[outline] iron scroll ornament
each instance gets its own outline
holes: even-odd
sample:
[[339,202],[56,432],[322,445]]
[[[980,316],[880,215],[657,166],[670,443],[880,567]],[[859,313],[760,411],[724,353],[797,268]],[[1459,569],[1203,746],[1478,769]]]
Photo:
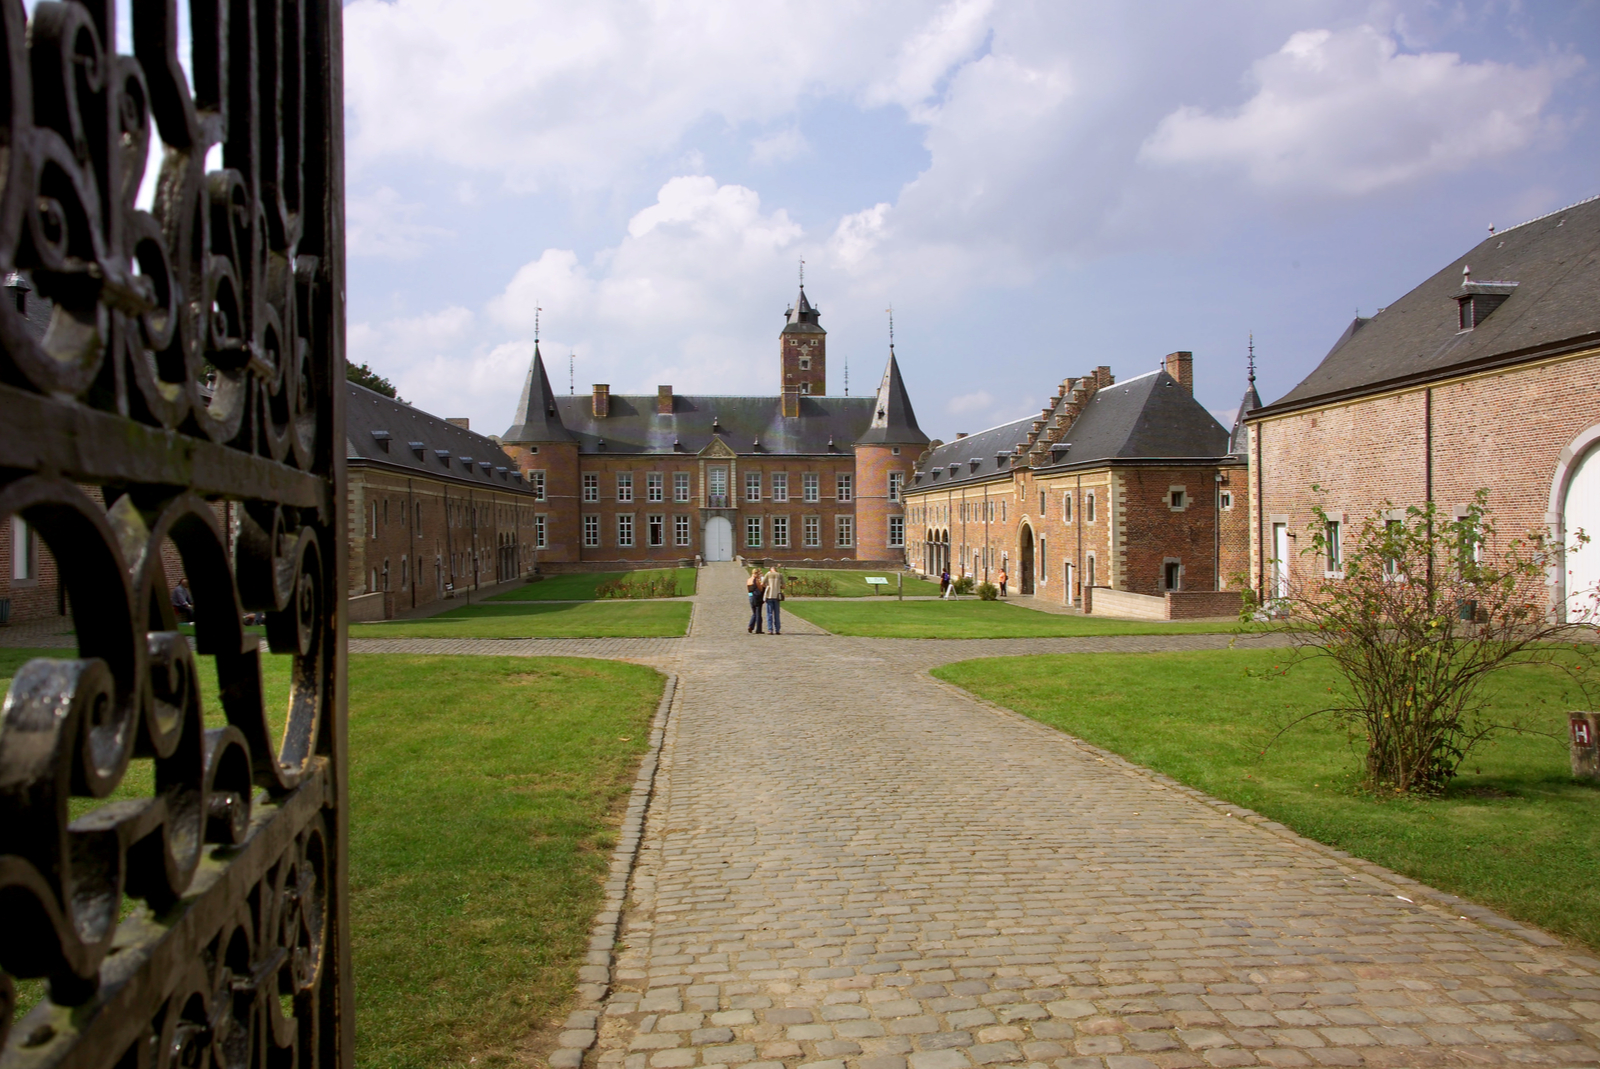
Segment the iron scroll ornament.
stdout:
[[[31,660],[17,671],[0,710],[0,1067],[350,1066],[353,1042],[346,894],[343,383],[344,274],[340,6],[329,0],[195,0],[187,5],[187,64],[180,62],[179,0],[138,0],[121,20],[132,54],[117,52],[119,16],[114,0],[37,3],[30,22],[19,0],[0,0],[0,272],[32,287],[49,320],[41,327],[18,301],[0,300],[0,523],[22,520],[54,558],[78,645],[76,658]],[[282,731],[272,730],[263,688],[263,649],[292,664]],[[193,638],[181,631],[168,596],[178,561],[195,594]],[[199,681],[204,660],[214,663],[221,708],[204,709]],[[17,980],[45,982],[43,998],[19,1018]],[[265,642],[241,622],[245,611],[265,614]],[[160,161],[152,197],[139,195],[152,155]]]

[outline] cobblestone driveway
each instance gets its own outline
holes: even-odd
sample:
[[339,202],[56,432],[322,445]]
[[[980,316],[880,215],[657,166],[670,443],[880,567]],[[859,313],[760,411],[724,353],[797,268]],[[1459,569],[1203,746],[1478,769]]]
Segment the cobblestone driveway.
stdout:
[[[733,568],[706,570],[692,635],[678,644],[679,685],[596,1046],[585,1061],[612,1069],[678,1069],[716,1065],[754,1069],[955,1069],[1004,1062],[1057,1069],[1204,1066],[1594,1064],[1600,964],[1532,931],[1301,839],[1022,718],[986,707],[924,674],[929,663],[1047,643],[926,643],[746,635]],[[1128,648],[1195,648],[1219,642],[1204,635],[1124,641]]]

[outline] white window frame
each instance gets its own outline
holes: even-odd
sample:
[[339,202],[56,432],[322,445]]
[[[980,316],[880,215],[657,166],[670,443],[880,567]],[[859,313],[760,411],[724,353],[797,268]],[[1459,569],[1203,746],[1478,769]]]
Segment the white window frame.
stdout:
[[1168,487],[1167,504],[1170,511],[1177,512],[1187,511],[1190,501],[1185,485],[1172,485]]
[[674,494],[673,498],[674,502],[687,503],[690,499],[690,475],[686,472],[678,472],[673,475]]
[[816,473],[804,473],[803,478],[803,501],[809,503],[819,502],[820,498],[820,475]]
[[1233,507],[1233,498],[1231,490],[1225,489],[1219,490],[1219,508],[1223,511],[1232,511]]
[[660,473],[647,473],[646,494],[646,502],[660,502],[664,500],[664,476]]
[[904,473],[900,471],[890,471],[888,475],[888,500],[892,502],[902,501],[904,480]]
[[889,516],[888,520],[887,543],[888,548],[905,548],[905,522],[903,516]]
[[583,515],[583,544],[585,548],[596,548],[600,546],[600,530],[601,518],[599,514],[590,513]]
[[789,516],[771,516],[771,543],[774,548],[789,548],[790,544],[789,535]]
[[599,478],[597,473],[585,473],[582,477],[582,501],[587,502],[599,502]]
[[616,527],[617,547],[622,548],[632,548],[635,542],[634,517],[633,513],[617,513],[616,518]]
[[648,514],[646,521],[646,544],[650,547],[660,547],[666,545],[666,527],[665,514]]
[[788,502],[788,473],[776,472],[770,475],[772,496],[772,502]]
[[846,503],[853,500],[853,474],[847,473],[836,473],[836,500],[841,503]]
[[543,514],[535,514],[534,521],[535,547],[539,549],[547,549],[547,516]]
[[762,548],[762,516],[747,516],[745,520],[745,548]]
[[542,502],[546,500],[546,473],[542,470],[537,470],[527,473],[531,482],[535,500]]
[[678,514],[674,516],[674,546],[687,547],[692,544],[692,534],[689,515]]
[[760,502],[762,493],[762,477],[760,471],[746,472],[744,483],[744,500],[748,502]]
[[820,527],[820,516],[810,515],[803,518],[803,547],[808,548],[820,548],[821,544]]
[[633,477],[631,472],[617,472],[615,479],[616,500],[620,503],[633,501]]
[[1097,496],[1095,491],[1091,490],[1085,493],[1084,508],[1085,523],[1092,524],[1097,523]]
[[835,542],[836,548],[855,548],[855,519],[853,515],[845,514],[837,514],[835,518]]

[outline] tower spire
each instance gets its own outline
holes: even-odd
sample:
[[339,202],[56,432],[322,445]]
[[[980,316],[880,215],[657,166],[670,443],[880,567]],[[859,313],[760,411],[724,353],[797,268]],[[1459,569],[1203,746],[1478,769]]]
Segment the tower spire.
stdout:
[[540,319],[542,311],[542,307],[536,302],[535,317],[535,343],[537,348],[540,338]]
[[1249,333],[1248,354],[1248,381],[1253,388],[1256,379],[1253,337],[1253,331]]
[[891,356],[893,355],[895,346],[894,341],[894,324],[892,302],[887,310],[888,319],[889,347]]
[[804,284],[804,270],[805,262],[803,258],[800,258],[799,263],[799,284],[801,289],[803,290]]

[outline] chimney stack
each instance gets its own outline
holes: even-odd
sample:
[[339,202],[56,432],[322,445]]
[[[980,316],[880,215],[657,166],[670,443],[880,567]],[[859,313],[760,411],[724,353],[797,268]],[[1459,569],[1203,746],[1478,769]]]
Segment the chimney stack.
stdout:
[[1193,359],[1192,352],[1180,351],[1167,355],[1164,362],[1164,369],[1174,379],[1189,393],[1193,394]]
[[798,384],[786,383],[782,386],[781,411],[784,418],[797,418],[800,414],[800,388]]
[[609,384],[593,384],[592,411],[595,418],[606,418],[609,414]]
[[446,418],[447,423],[465,430],[470,430],[470,422],[469,418],[463,417]]
[[673,414],[673,389],[671,385],[658,385],[657,414]]

